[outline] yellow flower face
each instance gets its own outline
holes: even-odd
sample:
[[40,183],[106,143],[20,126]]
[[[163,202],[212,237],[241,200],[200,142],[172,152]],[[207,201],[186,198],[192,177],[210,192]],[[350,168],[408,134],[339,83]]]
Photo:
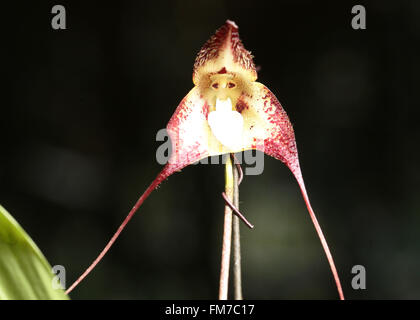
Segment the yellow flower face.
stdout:
[[257,74],[251,53],[245,49],[239,37],[238,28],[234,22],[228,20],[204,45],[198,54],[194,65],[193,80],[195,86],[181,102],[168,124],[167,128],[173,145],[173,152],[167,169],[179,170],[189,164],[206,157],[255,149],[259,150],[284,162],[291,168],[297,166],[297,155],[293,129],[287,115],[274,95],[263,85],[256,82]]

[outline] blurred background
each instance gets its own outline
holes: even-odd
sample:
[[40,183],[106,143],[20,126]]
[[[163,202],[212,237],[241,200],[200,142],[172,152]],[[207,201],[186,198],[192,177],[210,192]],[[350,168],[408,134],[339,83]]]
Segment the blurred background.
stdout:
[[[276,94],[294,125],[303,174],[313,206],[332,250],[346,297],[354,299],[415,299],[420,297],[420,191],[418,109],[417,87],[419,71],[420,4],[416,1],[214,1],[120,1],[22,2],[2,5],[4,68],[0,120],[0,202],[25,228],[52,264],[66,266],[68,286],[81,274],[108,241],[139,196],[162,168],[156,161],[156,149],[163,143],[156,140],[156,133],[165,126],[180,101],[192,87],[192,68],[196,54],[207,39],[228,19],[236,21],[245,47],[253,53],[256,65],[260,66],[259,79]],[[173,175],[152,194],[108,254],[95,270],[70,296],[75,299],[217,299],[223,222],[224,167],[220,165],[195,165]],[[256,227],[252,231],[242,225],[243,284],[245,299],[337,299],[337,293],[327,261],[293,176],[280,161],[265,156],[263,175],[245,177],[240,189],[241,210]],[[51,8],[56,4],[64,5],[67,12],[67,30],[53,30]],[[367,30],[353,30],[351,8],[358,4],[364,5],[367,13]],[[364,265],[367,273],[367,290],[352,290],[353,265]]]

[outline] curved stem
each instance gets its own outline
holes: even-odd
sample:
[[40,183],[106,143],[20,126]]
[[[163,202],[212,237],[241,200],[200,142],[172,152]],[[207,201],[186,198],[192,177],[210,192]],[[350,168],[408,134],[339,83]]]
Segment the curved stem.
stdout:
[[68,294],[83,281],[102,259],[112,246],[123,230],[142,204],[157,187],[163,180],[169,176],[167,167],[159,173],[159,174],[137,201],[124,220],[107,244],[97,257],[91,264],[75,282],[66,290],[66,294]]
[[327,258],[332,273],[335,281],[338,293],[340,300],[345,300],[344,296],[343,291],[338,273],[331,253],[325,237],[323,233],[320,225],[318,221],[310,203],[300,169],[298,166],[297,168],[291,169],[298,183],[308,211],[311,219],[318,235]]
[[232,210],[235,215],[240,219],[251,229],[255,228],[254,227],[246,218],[235,206],[227,197],[225,193],[226,192],[222,192],[222,197],[224,198],[225,202]]
[[[220,278],[219,289],[219,300],[227,300],[228,296],[229,272],[231,251],[232,223],[232,212],[231,208],[227,205],[225,205],[224,227],[223,238],[222,252],[221,263]],[[232,163],[230,157],[227,157],[225,168],[225,192],[228,198],[232,201],[233,195],[233,172]]]

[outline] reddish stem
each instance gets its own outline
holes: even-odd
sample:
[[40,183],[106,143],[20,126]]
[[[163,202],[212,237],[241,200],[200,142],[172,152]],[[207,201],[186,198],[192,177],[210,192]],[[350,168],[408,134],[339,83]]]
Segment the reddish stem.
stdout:
[[226,203],[241,220],[251,229],[255,228],[254,227],[243,215],[231,201],[230,201],[225,193],[226,192],[222,192],[222,196],[224,199]]
[[299,167],[292,171],[294,174],[298,183],[306,205],[312,221],[320,240],[330,266],[336,285],[340,300],[344,300],[344,296],[339,276],[331,253],[324,235],[322,231],[321,227],[311,206],[307,193],[303,179],[301,173],[300,169]]
[[157,186],[168,176],[166,167],[155,179],[141,196],[123,221],[123,222],[104,248],[97,257],[91,264],[75,282],[66,290],[66,294],[69,294],[80,282],[84,280],[102,259],[109,250],[128,223],[142,204],[148,197]]

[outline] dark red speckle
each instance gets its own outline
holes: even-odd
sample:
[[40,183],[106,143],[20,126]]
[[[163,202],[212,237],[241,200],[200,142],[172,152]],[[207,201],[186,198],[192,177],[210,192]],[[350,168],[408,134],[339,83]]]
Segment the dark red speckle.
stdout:
[[239,99],[236,104],[236,108],[237,112],[241,113],[244,109],[249,109],[249,107],[243,100]]

